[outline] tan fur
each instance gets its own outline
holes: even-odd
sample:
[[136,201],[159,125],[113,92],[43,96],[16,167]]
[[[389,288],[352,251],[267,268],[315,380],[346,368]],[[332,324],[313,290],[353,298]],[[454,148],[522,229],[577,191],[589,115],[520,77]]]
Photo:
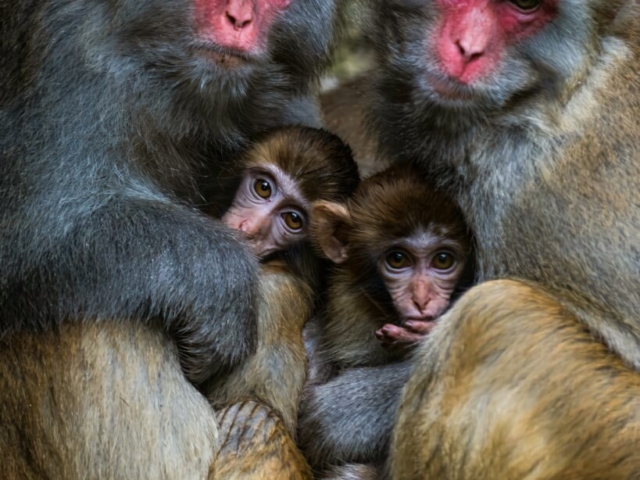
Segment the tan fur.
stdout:
[[0,344],[0,443],[0,479],[18,479],[202,479],[206,477],[218,443],[218,432],[214,412],[203,397],[183,376],[175,349],[160,335],[140,326],[104,322],[84,325],[65,324],[58,331],[44,334],[21,333],[4,338]]
[[[296,480],[310,478],[308,467],[292,440],[297,413],[298,400],[305,378],[305,355],[301,332],[304,321],[309,317],[312,297],[308,287],[280,266],[266,266],[262,279],[257,352],[219,388],[221,393],[215,400],[231,403],[247,398],[256,398],[267,405],[256,405],[248,412],[245,402],[223,410],[219,436],[215,412],[204,397],[184,378],[174,346],[161,333],[129,323],[106,322],[83,325],[64,324],[58,332],[43,334],[22,333],[5,337],[0,344],[0,450],[0,479],[89,479],[225,479],[276,478]],[[236,412],[233,417],[226,415],[228,411]]]
[[258,306],[258,348],[255,354],[230,376],[214,388],[210,399],[214,405],[222,406],[250,399],[269,405],[282,418],[287,429],[291,435],[295,433],[299,400],[306,377],[306,354],[302,336],[303,326],[310,316],[313,305],[313,295],[308,285],[289,274],[285,268],[274,264],[264,266],[261,284],[261,301]]
[[435,330],[418,352],[415,373],[405,389],[392,446],[391,478],[399,480],[448,479],[524,479],[528,480],[573,479],[591,480],[637,478],[640,468],[640,377],[592,336],[577,319],[549,294],[536,285],[506,280],[489,282],[474,288],[463,297]]
[[279,417],[268,408],[254,402],[243,402],[219,411],[221,448],[216,457],[212,470],[216,474],[210,479],[231,480],[268,480],[272,479],[299,480],[312,480],[311,470],[292,440]]

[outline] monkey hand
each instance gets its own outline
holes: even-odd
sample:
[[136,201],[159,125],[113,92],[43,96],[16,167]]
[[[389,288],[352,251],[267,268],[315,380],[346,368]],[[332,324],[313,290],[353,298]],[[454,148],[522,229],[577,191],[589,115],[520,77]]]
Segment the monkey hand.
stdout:
[[382,342],[383,346],[391,346],[399,344],[412,344],[417,343],[429,334],[435,325],[436,321],[416,320],[410,320],[405,322],[402,326],[391,324],[386,324],[375,332],[376,338]]

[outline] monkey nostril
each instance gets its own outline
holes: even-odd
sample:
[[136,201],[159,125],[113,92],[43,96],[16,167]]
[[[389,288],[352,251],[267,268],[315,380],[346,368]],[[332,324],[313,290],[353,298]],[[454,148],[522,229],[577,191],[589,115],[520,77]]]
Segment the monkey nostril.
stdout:
[[239,18],[228,12],[225,11],[226,17],[229,22],[236,30],[240,30],[244,28],[249,25],[252,21],[252,17],[244,18]]
[[455,44],[460,54],[465,60],[468,64],[482,57],[484,53],[484,49],[479,49],[465,48],[459,39]]

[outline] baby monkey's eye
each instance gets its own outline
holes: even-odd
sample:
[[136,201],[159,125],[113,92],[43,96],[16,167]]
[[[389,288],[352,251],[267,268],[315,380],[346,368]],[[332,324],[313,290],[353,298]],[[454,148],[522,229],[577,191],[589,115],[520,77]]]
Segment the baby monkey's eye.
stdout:
[[386,262],[389,267],[393,269],[401,269],[405,268],[411,264],[411,260],[409,256],[405,252],[399,251],[394,251],[389,253],[386,258]]
[[298,231],[302,229],[304,223],[302,215],[301,215],[296,212],[287,212],[283,214],[283,216],[286,224],[291,230]]
[[509,0],[511,3],[520,9],[524,11],[530,11],[534,10],[540,6],[541,0]]
[[455,263],[455,258],[451,253],[447,252],[438,252],[434,257],[432,262],[432,266],[436,269],[441,270],[447,270],[451,268]]
[[272,194],[272,189],[271,185],[268,180],[262,179],[255,179],[253,186],[254,190],[258,196],[264,199],[268,199]]

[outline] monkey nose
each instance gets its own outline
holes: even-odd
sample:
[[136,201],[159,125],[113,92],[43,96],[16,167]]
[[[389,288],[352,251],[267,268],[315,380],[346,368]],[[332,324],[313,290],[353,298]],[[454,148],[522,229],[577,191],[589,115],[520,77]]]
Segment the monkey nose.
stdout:
[[242,30],[253,22],[254,14],[251,2],[240,0],[231,0],[228,4],[225,13],[226,19],[236,31]]
[[413,300],[414,305],[421,314],[425,312],[427,308],[429,303],[429,299],[428,297],[424,298],[420,298],[418,299],[414,297]]
[[465,63],[470,63],[479,58],[483,56],[485,51],[484,43],[476,43],[468,41],[464,41],[467,39],[462,39],[455,42],[457,48]]
[[238,228],[244,235],[248,239],[252,239],[255,237],[259,230],[256,223],[251,222],[247,219],[243,219],[239,224]]

